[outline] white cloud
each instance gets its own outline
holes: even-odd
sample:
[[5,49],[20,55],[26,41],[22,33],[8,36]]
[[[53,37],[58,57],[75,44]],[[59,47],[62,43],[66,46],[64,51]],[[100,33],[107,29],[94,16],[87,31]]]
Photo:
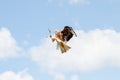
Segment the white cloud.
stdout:
[[54,80],[69,80],[67,79],[72,80],[80,80],[78,75],[76,74],[69,75],[69,78],[67,78],[67,75],[66,77],[64,73],[54,72],[50,72],[51,75],[54,76]]
[[78,76],[79,75],[72,75],[71,80],[80,80]]
[[8,71],[4,72],[0,74],[0,80],[34,80],[33,77],[26,72],[23,71],[16,73],[12,71]]
[[0,58],[4,58],[13,56],[17,56],[18,54],[21,50],[19,46],[17,44],[15,40],[12,36],[8,29],[4,28],[1,28],[0,31]]
[[95,30],[94,30],[87,32],[79,30],[76,30],[78,37],[73,37],[68,44],[69,45],[72,47],[67,53],[63,54],[61,54],[59,50],[56,50],[56,46],[54,42],[53,44],[50,39],[44,39],[42,43],[38,46],[32,47],[30,50],[31,55],[32,59],[33,60],[37,62],[39,66],[43,68],[45,70],[49,72],[57,72],[61,73],[66,72],[85,71],[89,71],[99,69],[105,67],[120,67],[120,33],[113,30],[101,30],[97,29]]
[[54,76],[54,80],[66,80],[64,74],[58,73],[60,74],[57,73],[52,76]]
[[78,4],[90,4],[90,2],[86,0],[69,0],[69,2],[71,5]]

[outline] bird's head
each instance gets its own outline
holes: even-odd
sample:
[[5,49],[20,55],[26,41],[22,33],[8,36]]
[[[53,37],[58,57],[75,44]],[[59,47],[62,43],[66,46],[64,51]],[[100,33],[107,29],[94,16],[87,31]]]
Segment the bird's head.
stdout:
[[55,30],[55,34],[58,34],[62,31],[59,30]]

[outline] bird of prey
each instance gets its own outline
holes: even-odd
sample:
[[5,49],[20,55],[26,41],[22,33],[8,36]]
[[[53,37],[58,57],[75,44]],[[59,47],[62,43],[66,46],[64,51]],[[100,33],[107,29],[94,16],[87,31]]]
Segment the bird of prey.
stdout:
[[56,41],[57,43],[57,48],[60,48],[62,54],[63,53],[64,53],[68,51],[71,47],[66,44],[66,42],[68,42],[73,36],[73,35],[77,36],[73,29],[71,28],[73,27],[65,26],[63,30],[62,31],[58,30],[55,30],[55,36],[53,36],[51,35],[51,31],[49,30],[51,41],[52,39],[52,42]]

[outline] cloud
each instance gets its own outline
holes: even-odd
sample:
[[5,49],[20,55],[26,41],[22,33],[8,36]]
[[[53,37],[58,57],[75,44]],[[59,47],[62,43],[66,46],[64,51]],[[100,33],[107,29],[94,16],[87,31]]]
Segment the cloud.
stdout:
[[79,80],[79,79],[78,75],[72,75],[71,80]]
[[[66,77],[64,73],[52,72],[53,73],[49,73],[54,77],[54,80],[68,80],[67,75]],[[73,74],[71,75],[69,75],[69,80],[80,80],[78,76],[79,75]]]
[[23,71],[16,73],[12,71],[8,71],[4,72],[0,74],[0,80],[34,80],[33,77],[26,72]]
[[86,4],[90,4],[90,1],[86,0],[48,0],[48,2],[54,2],[59,4],[60,5],[68,4],[70,5],[74,5],[83,4],[81,5]]
[[59,74],[61,73],[57,74],[59,73],[55,74],[54,75],[54,80],[66,80],[64,74]]
[[18,46],[16,41],[12,36],[10,32],[7,28],[1,28],[0,31],[0,58],[6,58],[14,56],[18,56],[18,53],[21,52],[21,48]]
[[[67,53],[63,54],[60,53],[60,50],[56,50],[56,43],[52,43],[50,39],[47,38],[43,39],[43,40],[40,45],[32,47],[29,52],[31,55],[32,60],[36,62],[40,67],[43,70],[50,74],[52,73],[52,75],[56,76],[57,73],[63,74],[56,77],[64,78],[64,76],[61,76],[68,72],[78,72],[80,71],[85,72],[97,70],[101,68],[110,67],[115,67],[113,68],[119,67],[120,69],[120,32],[116,32],[115,30],[108,29],[104,30],[96,29],[97,30],[92,30],[87,32],[80,30],[76,30],[77,36],[79,37],[74,37],[68,42],[68,46],[69,45],[72,47]],[[70,79],[75,80],[73,79],[77,80],[78,77],[74,76]],[[54,73],[56,74],[53,74]]]
[[86,0],[69,0],[69,4],[73,5],[76,4],[90,4],[90,2]]

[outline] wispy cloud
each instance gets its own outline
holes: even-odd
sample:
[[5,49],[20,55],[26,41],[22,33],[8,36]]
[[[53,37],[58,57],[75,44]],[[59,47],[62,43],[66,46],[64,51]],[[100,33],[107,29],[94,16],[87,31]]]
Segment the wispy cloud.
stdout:
[[[67,53],[63,54],[61,54],[59,50],[56,50],[56,46],[54,42],[53,44],[50,39],[44,39],[42,44],[38,46],[35,46],[30,49],[30,53],[31,53],[32,60],[36,61],[38,65],[49,73],[55,72],[62,73],[70,71],[68,72],[89,71],[94,70],[106,67],[120,67],[120,33],[113,30],[108,29],[104,30],[96,29],[97,30],[92,30],[88,32],[87,32],[80,30],[76,30],[78,37],[74,37],[68,44],[69,45],[72,47]],[[78,77],[74,76],[76,77],[72,77],[77,79]],[[63,75],[62,78],[64,78]]]
[[6,71],[2,73],[0,73],[0,80],[34,80],[32,76],[27,73],[28,72],[22,71],[17,73],[12,71]]
[[79,5],[90,4],[90,1],[86,0],[48,0],[48,2],[54,2],[60,4],[58,5],[63,5],[67,4],[72,5]]
[[21,48],[18,46],[16,41],[12,36],[10,32],[7,28],[1,28],[0,31],[0,58],[5,58],[14,56],[18,56],[18,53],[21,52]]
[[69,4],[73,5],[78,4],[90,4],[90,2],[86,0],[68,0]]

